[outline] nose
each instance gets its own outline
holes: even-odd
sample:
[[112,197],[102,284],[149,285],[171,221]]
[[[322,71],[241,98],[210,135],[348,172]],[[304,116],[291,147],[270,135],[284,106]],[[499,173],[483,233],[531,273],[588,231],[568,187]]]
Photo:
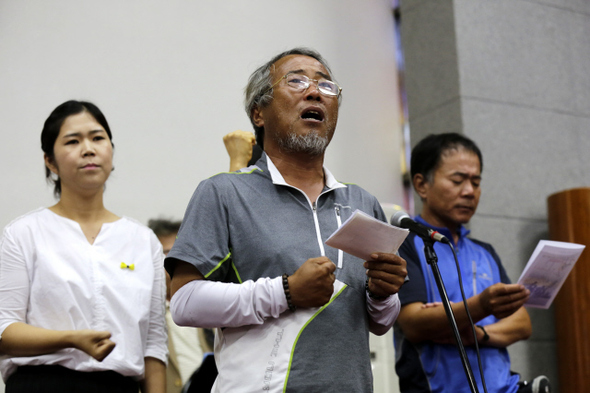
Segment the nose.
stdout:
[[318,81],[316,80],[311,79],[309,85],[306,90],[307,98],[307,100],[321,100],[321,94],[319,90]]
[[475,188],[473,184],[469,181],[466,181],[462,191],[463,196],[473,196],[475,193]]
[[94,155],[95,153],[95,151],[94,146],[90,140],[86,139],[84,139],[82,143],[82,154],[83,156]]

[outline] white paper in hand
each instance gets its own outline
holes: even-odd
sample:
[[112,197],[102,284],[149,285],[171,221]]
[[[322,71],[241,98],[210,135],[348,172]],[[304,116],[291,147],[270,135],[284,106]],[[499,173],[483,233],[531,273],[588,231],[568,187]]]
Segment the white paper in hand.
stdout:
[[530,296],[525,306],[545,309],[549,308],[584,249],[584,245],[566,242],[540,240],[523,271],[518,283],[523,285],[531,291]]
[[371,260],[370,255],[377,252],[388,253],[396,253],[398,249],[408,235],[409,230],[399,228],[379,220],[357,209],[344,223],[341,227],[336,230],[326,241],[326,245],[343,250],[348,253],[364,260]]

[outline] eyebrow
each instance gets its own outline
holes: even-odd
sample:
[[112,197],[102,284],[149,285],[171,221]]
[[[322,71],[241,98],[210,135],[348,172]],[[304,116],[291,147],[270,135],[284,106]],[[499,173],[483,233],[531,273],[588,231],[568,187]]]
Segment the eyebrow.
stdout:
[[[316,73],[315,74],[320,76],[327,80],[331,80],[331,77],[328,75],[320,71],[316,71]],[[303,73],[306,71],[302,69],[298,69],[298,70],[289,71],[286,75],[292,74]]]
[[[69,133],[63,136],[63,138],[76,137],[78,137],[82,135],[82,133],[80,132],[71,132],[73,133]],[[93,134],[104,133],[102,132],[106,133],[106,131],[102,129],[98,129],[96,130],[92,130],[88,133],[91,135]]]
[[466,173],[460,172],[455,172],[451,174],[451,178],[453,176],[460,176],[463,178],[477,179],[481,180],[481,175],[474,175],[472,176]]

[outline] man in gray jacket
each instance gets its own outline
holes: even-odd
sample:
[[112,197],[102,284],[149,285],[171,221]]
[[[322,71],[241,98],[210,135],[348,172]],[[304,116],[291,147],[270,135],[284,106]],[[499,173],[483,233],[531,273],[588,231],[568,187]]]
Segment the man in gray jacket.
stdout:
[[316,52],[305,48],[296,48],[276,56],[253,73],[246,89],[246,110],[255,129],[257,142],[265,151],[255,165],[231,173],[219,174],[200,183],[190,202],[176,242],[166,261],[166,267],[173,279],[171,308],[175,321],[182,325],[217,328],[215,356],[219,373],[213,392],[283,392],[338,391],[371,392],[372,386],[368,332],[383,334],[393,325],[400,308],[397,293],[406,276],[405,260],[393,254],[374,253],[367,262],[326,245],[325,240],[357,209],[384,221],[385,217],[376,198],[357,186],[341,184],[323,165],[324,153],[336,129],[341,91],[324,59]]

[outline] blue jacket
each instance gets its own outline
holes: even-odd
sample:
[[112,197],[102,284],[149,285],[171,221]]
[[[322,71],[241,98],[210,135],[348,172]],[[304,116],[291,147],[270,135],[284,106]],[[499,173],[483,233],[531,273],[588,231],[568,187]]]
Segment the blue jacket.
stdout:
[[[396,370],[399,376],[401,392],[447,392],[451,393],[470,392],[469,386],[456,345],[437,344],[429,341],[413,344],[405,339],[402,331],[397,326],[395,330],[396,362]],[[469,298],[498,282],[511,283],[498,256],[490,244],[468,238],[469,231],[461,226],[459,232],[459,239],[455,248],[459,262],[465,296]],[[423,252],[424,244],[421,238],[410,234],[398,252],[407,262],[407,266],[409,281],[404,284],[399,293],[402,306],[416,302],[428,303],[441,301],[431,268],[427,263]],[[510,361],[507,349],[481,346],[480,350],[488,393],[503,392],[517,392],[519,377],[510,371]],[[443,243],[436,243],[434,247],[438,258],[438,265],[450,302],[462,302],[457,270],[451,248]],[[466,350],[479,390],[483,392],[478,364],[474,346],[467,346]],[[448,228],[439,228],[431,226],[418,216],[416,221],[436,230],[452,240],[452,236]],[[496,318],[490,315],[477,323],[483,326],[497,322]]]

